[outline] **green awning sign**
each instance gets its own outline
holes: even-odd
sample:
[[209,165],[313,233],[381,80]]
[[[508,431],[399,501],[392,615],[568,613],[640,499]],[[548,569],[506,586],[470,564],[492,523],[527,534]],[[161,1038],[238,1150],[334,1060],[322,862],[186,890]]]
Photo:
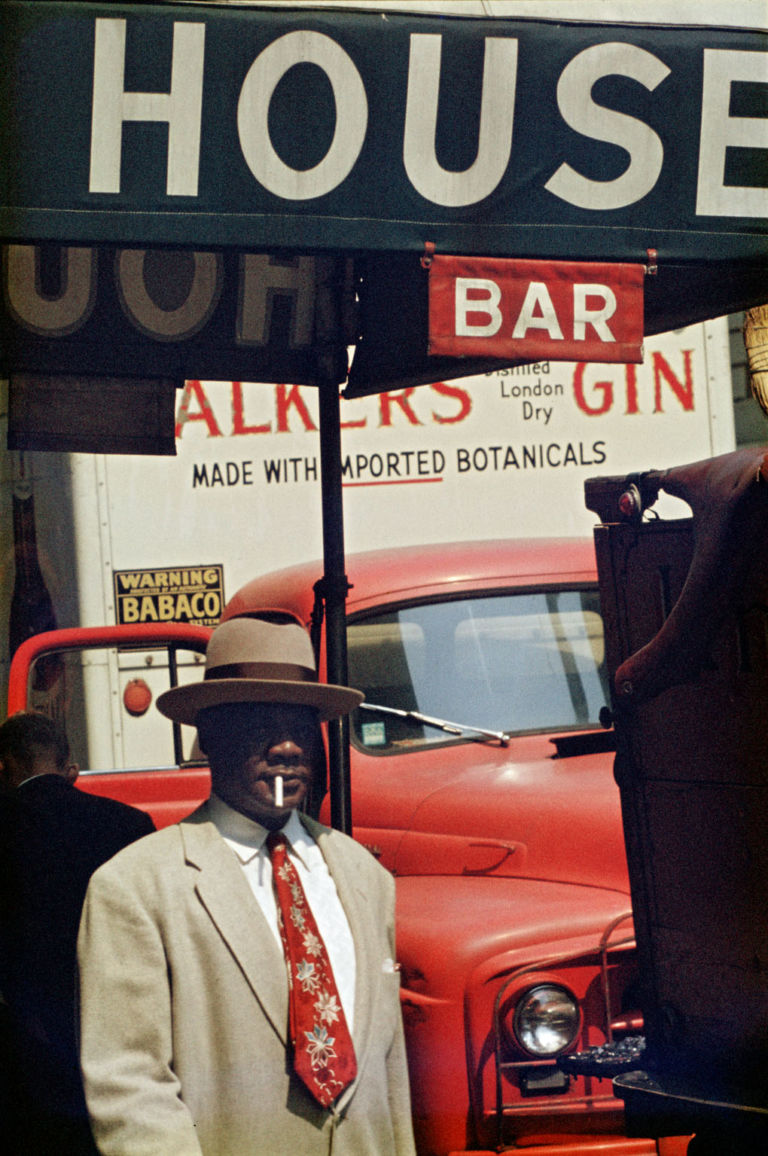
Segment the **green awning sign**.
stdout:
[[6,0],[0,7],[0,235],[4,240],[211,248],[420,252],[428,240],[439,252],[580,260],[645,261],[648,247],[657,250],[660,262],[764,262],[768,208],[768,45],[760,32],[726,29],[449,17],[318,9]]

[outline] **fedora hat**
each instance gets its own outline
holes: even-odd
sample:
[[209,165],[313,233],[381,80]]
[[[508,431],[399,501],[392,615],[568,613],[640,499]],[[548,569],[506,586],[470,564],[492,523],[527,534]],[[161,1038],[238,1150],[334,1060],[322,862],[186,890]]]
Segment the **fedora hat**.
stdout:
[[207,647],[204,680],[171,688],[157,698],[157,707],[167,718],[194,726],[198,712],[208,707],[236,703],[279,703],[310,706],[317,709],[321,720],[337,718],[351,711],[364,697],[360,691],[346,687],[318,682],[312,645],[307,631],[297,623],[275,624],[260,619],[243,617],[228,619],[213,631]]

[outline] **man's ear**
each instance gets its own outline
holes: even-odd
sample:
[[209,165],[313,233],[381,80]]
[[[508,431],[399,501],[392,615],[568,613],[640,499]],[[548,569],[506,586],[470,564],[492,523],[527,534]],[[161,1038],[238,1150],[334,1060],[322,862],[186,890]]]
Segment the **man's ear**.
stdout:
[[5,791],[14,791],[19,784],[27,777],[27,769],[25,765],[21,764],[18,760],[12,753],[8,753],[5,758],[0,760],[0,787]]
[[71,784],[75,783],[79,775],[79,765],[76,763],[69,763],[67,766],[63,777]]

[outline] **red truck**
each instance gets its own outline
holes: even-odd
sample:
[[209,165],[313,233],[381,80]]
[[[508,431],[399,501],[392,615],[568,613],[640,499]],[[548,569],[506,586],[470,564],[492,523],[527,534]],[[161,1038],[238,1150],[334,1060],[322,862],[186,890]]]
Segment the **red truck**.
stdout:
[[[571,1073],[558,1057],[641,1033],[628,882],[618,792],[612,773],[612,732],[605,728],[606,668],[593,545],[587,541],[543,539],[410,547],[347,557],[349,682],[365,691],[366,701],[350,720],[353,833],[397,876],[398,947],[418,1149],[422,1156],[524,1149],[542,1156],[622,1156],[683,1151],[676,1140],[629,1139],[610,1079]],[[34,636],[17,650],[10,673],[9,712],[24,707],[43,683],[57,683],[56,701],[82,768],[80,787],[142,806],[163,826],[187,813],[208,791],[207,769],[196,755],[193,732],[166,722],[150,704],[161,688],[201,676],[200,663],[208,632],[205,628],[156,624],[60,631]],[[256,578],[229,600],[223,616],[261,615],[313,624],[313,586],[322,570],[316,562]],[[153,750],[141,766],[132,754],[120,767],[95,767],[88,753],[88,734],[116,717],[116,702],[123,716],[126,750]],[[118,673],[106,681],[98,675],[104,665]],[[142,727],[150,742],[136,742]]]

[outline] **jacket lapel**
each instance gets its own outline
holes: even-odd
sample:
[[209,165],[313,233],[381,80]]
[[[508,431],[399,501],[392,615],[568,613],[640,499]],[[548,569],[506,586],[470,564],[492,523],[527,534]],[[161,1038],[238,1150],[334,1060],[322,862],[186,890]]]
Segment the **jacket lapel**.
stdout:
[[213,823],[207,820],[204,806],[180,824],[187,862],[199,870],[196,891],[205,910],[245,976],[264,1012],[281,1040],[285,1043],[288,1014],[288,999],[284,957],[266,921],[236,857],[225,844]]

